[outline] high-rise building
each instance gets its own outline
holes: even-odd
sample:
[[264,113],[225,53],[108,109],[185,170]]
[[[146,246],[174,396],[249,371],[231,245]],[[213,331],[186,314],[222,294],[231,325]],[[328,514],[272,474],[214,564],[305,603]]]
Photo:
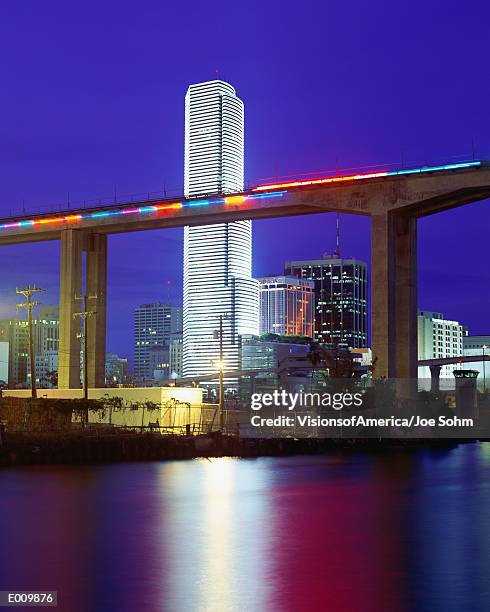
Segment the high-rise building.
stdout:
[[[258,333],[258,284],[251,276],[252,229],[250,220],[230,223],[185,228],[184,241],[184,304],[183,327],[183,376],[205,375],[217,371],[220,353],[219,327],[222,320],[223,366],[227,369],[239,369],[239,335]],[[232,86],[220,80],[190,85],[185,98],[185,160],[184,185],[186,197],[192,197],[243,191],[244,153],[244,107]]]
[[[13,388],[27,385],[28,374],[29,336],[27,319],[9,319],[0,321],[0,341],[5,341],[9,343],[9,385]],[[59,341],[59,310],[57,306],[42,306],[33,320],[33,342],[36,359],[42,360],[44,354],[48,352],[48,365],[53,353],[57,353]]]
[[172,340],[182,335],[182,309],[176,306],[160,303],[144,304],[135,309],[134,316],[134,376],[137,381],[153,380],[153,372],[155,363],[154,356],[155,349],[161,349],[168,348]]
[[[463,338],[465,334],[465,327],[457,321],[449,320],[445,319],[442,313],[427,311],[419,311],[417,319],[418,327],[418,359],[421,360],[463,356]],[[442,366],[440,373],[440,378],[449,378],[453,383],[454,379],[453,371],[461,368],[458,364]],[[418,378],[429,380],[431,376],[429,367],[425,366],[418,367]]]
[[[58,350],[47,350],[35,356],[35,363],[36,383],[39,388],[53,388],[57,387],[58,381]],[[31,380],[30,367],[30,359],[28,355],[27,362],[26,382],[29,387]]]
[[161,381],[170,379],[170,359],[169,355],[170,349],[169,344],[164,344],[166,345],[150,347],[149,352],[149,367],[151,374],[151,379]]
[[367,263],[354,259],[344,259],[335,254],[331,256],[326,254],[320,259],[314,260],[286,262],[285,274],[299,278],[313,281],[315,297],[315,324],[314,337],[317,342],[337,344],[342,343],[354,348],[362,348],[367,346]]
[[301,335],[313,337],[315,304],[314,283],[311,281],[294,277],[279,276],[258,279],[260,290],[260,333],[272,333],[282,335]]
[[177,338],[179,339],[172,340],[170,344],[170,352],[169,356],[170,366],[170,378],[179,378],[183,376],[183,345],[182,338]]

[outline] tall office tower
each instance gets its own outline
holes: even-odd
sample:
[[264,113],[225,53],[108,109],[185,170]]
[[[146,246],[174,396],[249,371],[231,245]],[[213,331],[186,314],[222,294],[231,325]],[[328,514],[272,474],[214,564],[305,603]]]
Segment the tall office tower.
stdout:
[[[0,341],[5,341],[9,343],[9,384],[11,388],[27,386],[29,364],[28,360],[29,350],[29,341],[28,324],[26,319],[0,320]],[[57,354],[59,341],[59,310],[57,306],[42,306],[33,317],[33,337],[34,351],[36,355],[36,363],[45,357],[50,361]]]
[[314,282],[293,277],[280,276],[278,277],[267,277],[258,279],[260,287],[260,333],[273,333],[283,335],[303,335],[313,338],[314,322]]
[[[238,222],[185,228],[184,242],[183,376],[204,375],[218,371],[220,352],[220,317],[222,324],[223,366],[226,370],[239,369],[239,335],[258,333],[258,284],[251,276],[251,221]],[[244,153],[244,115],[243,102],[237,97],[233,86],[219,80],[190,85],[185,98],[185,196],[192,197],[243,191]]]
[[324,255],[322,259],[303,261],[286,262],[285,274],[299,278],[313,281],[315,294],[315,326],[314,337],[317,342],[338,344],[344,343],[353,348],[362,348],[367,346],[367,264],[355,259],[342,259],[337,254],[331,255]]
[[171,341],[182,335],[182,309],[176,306],[160,303],[144,304],[135,309],[134,316],[134,376],[137,381],[153,380],[155,351],[162,350],[168,350]]

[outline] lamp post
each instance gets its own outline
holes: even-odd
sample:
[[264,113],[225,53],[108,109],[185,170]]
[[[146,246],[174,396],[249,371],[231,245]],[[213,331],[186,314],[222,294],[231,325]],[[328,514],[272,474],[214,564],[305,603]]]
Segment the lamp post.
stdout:
[[483,392],[486,393],[486,380],[485,361],[485,351],[487,347],[488,346],[484,345],[482,346],[483,366]]
[[224,387],[223,372],[224,366],[223,329],[223,320],[229,318],[229,314],[219,314],[219,329],[214,333],[215,337],[219,337],[219,360],[218,364],[219,372],[219,404],[220,426],[222,432],[224,428]]

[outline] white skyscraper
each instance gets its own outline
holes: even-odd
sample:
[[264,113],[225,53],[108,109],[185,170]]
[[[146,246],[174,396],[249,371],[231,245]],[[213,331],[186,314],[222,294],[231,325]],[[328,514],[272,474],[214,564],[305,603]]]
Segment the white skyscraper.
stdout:
[[[183,376],[202,375],[218,371],[220,341],[218,331],[221,314],[223,319],[223,365],[225,370],[239,369],[239,335],[258,333],[258,284],[251,276],[251,221],[238,222],[185,228],[184,247]],[[244,155],[244,115],[243,102],[237,97],[233,86],[219,80],[190,85],[185,102],[185,196],[190,197],[243,191]]]

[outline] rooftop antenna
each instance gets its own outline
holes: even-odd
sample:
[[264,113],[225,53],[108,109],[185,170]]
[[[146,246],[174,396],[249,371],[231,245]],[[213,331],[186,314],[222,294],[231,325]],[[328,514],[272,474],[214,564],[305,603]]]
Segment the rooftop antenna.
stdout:
[[336,249],[335,247],[334,255],[336,258],[340,258],[340,227],[339,223],[340,221],[340,217],[339,213],[337,213],[336,218]]

